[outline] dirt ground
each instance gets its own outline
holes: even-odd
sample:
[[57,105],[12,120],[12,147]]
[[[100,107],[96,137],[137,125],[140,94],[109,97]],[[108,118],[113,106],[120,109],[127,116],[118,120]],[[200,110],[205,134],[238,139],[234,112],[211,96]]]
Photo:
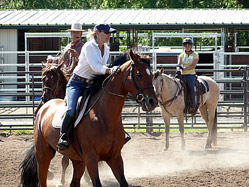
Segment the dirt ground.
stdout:
[[[128,183],[134,187],[144,187],[189,186],[193,187],[198,186],[222,186],[226,187],[239,186],[249,186],[249,133],[241,131],[219,130],[218,133],[218,145],[209,150],[204,150],[207,133],[201,132],[185,133],[186,147],[185,151],[180,150],[180,133],[171,133],[170,142],[170,147],[167,152],[163,152],[165,134],[154,136],[148,134],[136,133],[131,133],[132,140],[125,145],[122,152],[125,168],[125,173]],[[13,135],[7,136],[3,134],[0,137],[0,187],[14,187],[19,186],[19,177],[18,164],[22,161],[27,150],[33,142],[33,135]],[[104,164],[100,167],[100,175],[103,186],[114,187],[119,186],[111,173],[110,169]],[[61,169],[61,155],[57,154],[51,163],[50,168],[55,174],[54,179],[47,182],[49,187],[55,186],[59,182]],[[69,186],[70,180],[72,173],[72,166],[70,165],[67,171],[67,182],[66,186]],[[89,186],[82,178],[81,186]]]

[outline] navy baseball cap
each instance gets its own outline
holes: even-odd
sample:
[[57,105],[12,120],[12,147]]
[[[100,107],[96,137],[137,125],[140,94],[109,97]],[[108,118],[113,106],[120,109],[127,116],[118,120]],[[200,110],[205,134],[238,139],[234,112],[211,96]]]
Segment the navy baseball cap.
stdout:
[[100,32],[102,32],[102,31],[106,33],[116,33],[116,29],[112,28],[111,27],[109,24],[97,24],[96,26],[95,24],[94,31],[98,31],[97,30]]

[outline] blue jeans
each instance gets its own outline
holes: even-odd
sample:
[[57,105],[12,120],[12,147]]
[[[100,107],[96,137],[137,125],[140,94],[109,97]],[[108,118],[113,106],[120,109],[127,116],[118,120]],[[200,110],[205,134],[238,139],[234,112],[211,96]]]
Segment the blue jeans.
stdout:
[[72,117],[76,116],[75,115],[77,102],[79,97],[82,95],[88,85],[89,84],[76,78],[72,76],[69,80],[68,84],[67,82],[66,91],[67,107],[67,114]]
[[195,93],[194,89],[196,76],[194,75],[182,75],[184,79],[186,82],[187,86],[189,90],[190,95],[192,103],[192,107],[195,107]]

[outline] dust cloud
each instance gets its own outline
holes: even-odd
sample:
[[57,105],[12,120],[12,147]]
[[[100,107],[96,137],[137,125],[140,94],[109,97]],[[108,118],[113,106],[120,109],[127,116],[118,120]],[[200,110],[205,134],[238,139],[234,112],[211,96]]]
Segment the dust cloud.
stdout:
[[[206,151],[204,148],[207,136],[207,133],[195,132],[197,133],[186,133],[185,136],[186,146],[184,151],[180,150],[181,144],[180,133],[174,133],[170,134],[170,147],[168,151],[163,151],[165,135],[153,136],[146,134],[139,134],[131,133],[132,140],[125,145],[122,151],[122,155],[124,162],[124,168],[127,181],[135,178],[173,176],[181,175],[182,172],[195,172],[218,168],[249,167],[249,148],[248,144],[249,140],[249,133],[241,131],[230,131],[226,132],[218,131],[218,145]],[[101,181],[104,186],[119,186],[110,169],[104,162],[99,170]],[[70,164],[67,174],[67,183],[70,183],[72,172],[72,167]],[[58,183],[58,179],[60,178],[60,173],[56,174],[57,181],[51,181],[53,184]],[[85,185],[84,178],[81,183]],[[229,134],[233,134],[230,138]]]

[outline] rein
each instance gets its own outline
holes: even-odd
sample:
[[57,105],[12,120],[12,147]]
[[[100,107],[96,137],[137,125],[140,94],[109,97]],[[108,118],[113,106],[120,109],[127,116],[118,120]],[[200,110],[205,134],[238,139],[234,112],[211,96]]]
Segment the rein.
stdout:
[[175,94],[171,99],[167,100],[164,102],[160,101],[161,99],[162,101],[162,95],[160,95],[160,100],[159,101],[161,105],[164,106],[165,110],[167,106],[168,107],[171,106],[171,105],[175,99],[177,99],[178,96],[182,93],[183,89],[182,85],[181,88],[175,79],[174,80],[174,81],[177,86],[177,90]]
[[[127,80],[129,75],[130,75],[132,82],[136,92],[136,97],[131,97],[139,103],[141,103],[144,99],[144,95],[140,93],[142,90],[147,89],[154,89],[154,87],[153,86],[149,86],[142,88],[138,88],[138,87],[134,79],[133,70],[135,65],[146,65],[147,67],[147,64],[143,63],[139,63],[135,64],[132,60],[131,63],[131,67],[129,71],[128,71],[125,79],[123,83],[123,88]],[[120,66],[119,66],[116,71],[112,74],[111,74],[103,81],[102,85],[102,89],[101,93],[92,105],[87,111],[84,115],[87,115],[90,111],[92,109],[102,96],[104,92],[107,92],[108,94],[122,98],[125,98],[125,96],[121,94],[117,94],[106,90],[112,78],[113,77],[118,74],[120,70]]]

